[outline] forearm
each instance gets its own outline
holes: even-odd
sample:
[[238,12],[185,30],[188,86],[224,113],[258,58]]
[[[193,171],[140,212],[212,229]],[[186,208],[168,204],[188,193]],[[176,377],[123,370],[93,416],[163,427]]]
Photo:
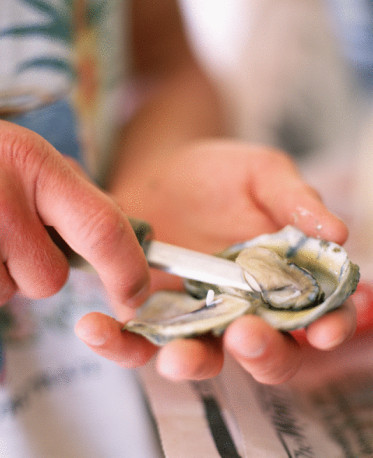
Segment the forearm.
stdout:
[[201,69],[191,51],[185,33],[177,0],[164,0],[160,3],[147,0],[135,0],[132,9],[132,64],[133,80],[142,82],[145,91],[140,94],[141,104],[123,130],[116,150],[116,156],[108,182],[108,189],[123,201],[123,197],[132,189],[136,188],[136,185],[152,178],[154,169],[169,156],[173,154],[184,144],[202,137],[214,137],[222,132],[222,119],[217,92]]
[[154,161],[163,160],[170,154],[172,154],[185,143],[201,138],[217,136],[223,132],[223,123],[218,96],[213,86],[196,64],[188,62],[182,65],[170,75],[164,78],[161,83],[157,83],[133,118],[125,127],[121,135],[116,157],[108,185],[110,191],[115,194],[122,193],[124,183],[130,184],[131,179],[141,179],[141,171],[149,165],[151,168]]

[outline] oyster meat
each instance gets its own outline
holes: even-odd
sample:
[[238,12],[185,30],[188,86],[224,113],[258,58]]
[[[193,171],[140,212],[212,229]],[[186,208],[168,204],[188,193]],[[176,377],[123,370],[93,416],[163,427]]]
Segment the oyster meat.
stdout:
[[292,262],[290,262],[279,255],[273,250],[259,246],[251,246],[243,249],[237,256],[236,261],[243,269],[245,277],[250,286],[251,279],[253,278],[258,286],[263,300],[269,305],[278,309],[301,309],[320,301],[322,296],[322,292],[316,280],[308,271]]
[[137,317],[126,324],[124,329],[141,334],[157,345],[162,345],[173,339],[193,336],[211,332],[216,335],[220,335],[232,321],[244,314],[255,314],[260,316],[275,328],[286,331],[292,330],[306,326],[327,312],[339,306],[355,291],[359,278],[359,267],[350,261],[345,250],[335,243],[306,236],[303,232],[290,225],[280,231],[272,234],[265,234],[243,243],[232,246],[218,255],[236,261],[242,268],[249,285],[254,282],[252,293],[189,280],[184,281],[186,293],[164,291],[154,294],[138,311]]

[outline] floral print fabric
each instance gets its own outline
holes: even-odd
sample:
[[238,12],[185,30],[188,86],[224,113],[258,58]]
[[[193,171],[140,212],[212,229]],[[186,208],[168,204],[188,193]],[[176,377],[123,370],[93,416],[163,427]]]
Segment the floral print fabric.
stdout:
[[86,165],[93,175],[100,165],[100,155],[107,153],[114,123],[115,112],[114,103],[117,99],[118,86],[123,74],[125,36],[123,31],[124,25],[126,1],[119,0],[18,0],[2,0],[0,20],[0,117],[35,130],[53,144],[61,153],[70,155]]

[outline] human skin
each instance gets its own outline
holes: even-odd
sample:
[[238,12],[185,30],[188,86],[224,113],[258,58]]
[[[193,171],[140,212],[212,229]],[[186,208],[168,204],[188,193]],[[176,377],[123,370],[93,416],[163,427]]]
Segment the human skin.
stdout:
[[[5,121],[0,121],[0,227],[1,231],[0,248],[2,262],[0,266],[0,304],[4,304],[16,291],[28,297],[35,298],[47,297],[57,292],[66,281],[69,267],[66,258],[50,237],[47,228],[51,227],[78,253],[90,262],[96,268],[114,301],[137,305],[142,302],[147,293],[149,282],[149,273],[143,253],[123,212],[115,202],[91,183],[42,137],[24,128]],[[123,255],[130,261],[124,267],[122,263]]]
[[[292,223],[309,235],[321,237],[342,244],[347,238],[346,226],[325,208],[316,192],[305,183],[294,164],[286,154],[269,147],[238,142],[223,138],[224,124],[216,94],[190,52],[183,34],[177,10],[172,0],[154,4],[145,0],[134,2],[134,74],[142,80],[151,82],[149,94],[124,131],[108,186],[109,191],[127,214],[145,219],[152,224],[156,239],[211,253],[264,232],[271,232]],[[303,350],[290,335],[276,331],[257,316],[244,316],[230,325],[221,339],[209,337],[173,341],[159,350],[142,337],[122,330],[123,323],[134,315],[134,309],[114,300],[115,319],[99,313],[88,314],[77,323],[76,332],[94,351],[124,367],[136,367],[144,364],[157,352],[157,369],[163,375],[171,380],[202,379],[216,375],[223,365],[225,348],[249,372],[260,382],[274,384],[288,379],[300,368]],[[355,329],[355,311],[350,301],[308,327],[307,335],[310,345],[323,350],[332,349],[350,337]],[[152,290],[163,288],[180,288],[180,282],[172,277],[152,272]]]

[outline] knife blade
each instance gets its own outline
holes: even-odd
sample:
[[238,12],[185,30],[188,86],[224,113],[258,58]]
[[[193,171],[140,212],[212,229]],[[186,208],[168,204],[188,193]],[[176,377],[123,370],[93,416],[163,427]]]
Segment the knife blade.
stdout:
[[222,258],[177,246],[158,241],[152,239],[152,230],[150,225],[146,222],[130,218],[130,222],[134,230],[138,240],[144,251],[149,266],[169,273],[186,279],[195,280],[215,285],[234,288],[246,291],[253,291],[245,279],[243,270],[239,265],[232,261]]
[[249,285],[244,278],[242,269],[239,265],[232,261],[181,247],[153,240],[147,243],[144,252],[149,266],[162,270],[169,273],[186,279],[195,280],[215,285],[234,288],[246,291],[252,291]]

